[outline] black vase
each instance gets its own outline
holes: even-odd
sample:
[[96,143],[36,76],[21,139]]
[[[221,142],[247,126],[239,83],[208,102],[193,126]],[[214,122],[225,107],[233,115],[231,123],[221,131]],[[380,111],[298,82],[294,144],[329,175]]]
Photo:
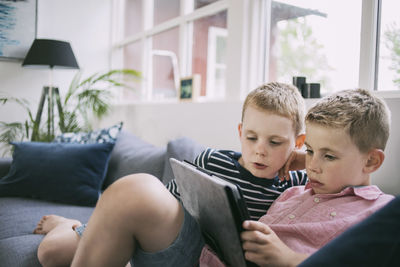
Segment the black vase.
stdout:
[[320,84],[318,83],[305,83],[307,84],[303,85],[303,97],[306,98],[320,98]]
[[293,85],[297,87],[304,98],[303,92],[303,88],[306,83],[306,77],[298,76],[294,76],[292,81]]

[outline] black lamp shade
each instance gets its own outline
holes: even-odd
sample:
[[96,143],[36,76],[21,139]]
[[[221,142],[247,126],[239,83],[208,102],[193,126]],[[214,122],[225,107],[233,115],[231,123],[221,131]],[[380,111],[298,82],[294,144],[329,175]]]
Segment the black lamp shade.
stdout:
[[78,65],[71,47],[69,43],[64,41],[45,39],[35,39],[26,56],[21,66],[37,65],[41,65],[48,66],[51,68],[57,67],[64,68],[80,69]]

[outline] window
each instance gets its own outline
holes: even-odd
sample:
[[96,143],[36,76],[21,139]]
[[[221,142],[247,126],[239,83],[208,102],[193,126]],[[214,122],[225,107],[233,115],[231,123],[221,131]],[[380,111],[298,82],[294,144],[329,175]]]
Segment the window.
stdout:
[[179,29],[176,27],[153,36],[152,59],[152,71],[153,75],[151,88],[153,88],[152,93],[152,99],[158,99],[177,97],[177,89],[179,85],[179,71],[178,67],[179,57]]
[[265,82],[276,81],[292,83],[292,76],[305,76],[308,83],[320,83],[322,95],[339,90],[358,87],[374,90],[385,90],[400,91],[400,20],[396,13],[400,2],[395,0],[334,0],[268,0],[246,1],[210,0],[113,0],[114,14],[112,62],[113,67],[133,68],[141,71],[143,77],[138,90],[121,94],[123,100],[161,100],[176,99],[180,78],[197,74],[201,77],[201,96],[205,99],[222,99],[235,100],[243,98],[247,92]]
[[224,98],[225,89],[225,73],[226,63],[224,54],[226,50],[226,46],[227,28],[226,30],[227,14],[226,10],[217,14],[199,19],[193,22],[193,38],[192,61],[192,74],[200,74],[201,80],[201,88],[200,95],[209,97],[210,98]]
[[345,8],[342,1],[317,0],[313,1],[285,0],[271,2],[271,9],[269,47],[269,58],[266,75],[268,80],[292,83],[292,76],[305,76],[308,83],[320,83],[322,93],[357,87],[359,72],[360,48],[361,13],[362,0],[346,1]]
[[[142,60],[141,51],[143,50],[141,42],[134,42],[124,47],[123,52],[124,64],[124,68],[137,70],[138,71],[142,72]],[[136,85],[138,84],[134,84],[129,80],[125,82],[131,89],[126,88],[128,89],[123,90],[122,95],[122,99],[127,99],[138,100],[141,98],[141,94],[140,87]],[[134,88],[137,90],[132,90],[132,88]]]
[[[192,0],[188,1],[174,0],[114,0],[114,9],[119,9],[115,16],[115,31],[123,29],[121,36],[114,37],[112,59],[113,65],[140,70],[143,77],[138,90],[122,93],[123,101],[132,100],[157,100],[176,99],[181,77],[185,77],[197,74],[201,76],[201,96],[209,98],[223,98],[225,94],[227,34],[227,13],[228,1]],[[123,14],[122,19],[117,15]]]
[[400,90],[400,18],[397,11],[400,9],[400,2],[396,0],[386,0],[380,2],[380,27],[379,50],[377,86],[377,90]]
[[124,27],[125,31],[124,36],[131,36],[138,33],[142,31],[143,27],[143,13],[142,0],[130,0],[125,2],[125,6],[123,9],[125,10],[124,15],[125,20]]
[[217,1],[218,0],[195,0],[195,9],[197,9],[205,6]]
[[156,25],[179,16],[180,8],[180,0],[167,0],[169,1],[161,0],[154,0],[154,25]]
[[226,28],[223,28],[211,26],[209,29],[208,39],[207,64],[207,79],[206,88],[213,88],[213,90],[208,92],[211,98],[222,98],[225,96],[226,76],[226,52],[227,32]]

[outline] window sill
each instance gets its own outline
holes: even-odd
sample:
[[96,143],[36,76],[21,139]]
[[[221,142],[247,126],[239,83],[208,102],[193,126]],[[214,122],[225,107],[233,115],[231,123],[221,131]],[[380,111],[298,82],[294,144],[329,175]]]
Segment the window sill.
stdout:
[[392,90],[394,91],[373,91],[373,92],[376,96],[381,97],[385,99],[400,99],[400,91],[396,90]]

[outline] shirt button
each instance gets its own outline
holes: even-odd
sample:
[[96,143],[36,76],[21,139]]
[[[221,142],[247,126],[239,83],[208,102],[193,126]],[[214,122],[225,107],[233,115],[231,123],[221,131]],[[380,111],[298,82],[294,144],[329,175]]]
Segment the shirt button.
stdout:
[[315,200],[314,201],[315,203],[319,203],[320,201],[321,200],[317,197],[313,199]]
[[329,214],[333,217],[337,215],[337,213],[336,212],[332,212]]
[[295,215],[293,214],[291,214],[287,216],[291,219],[294,219],[295,217]]

